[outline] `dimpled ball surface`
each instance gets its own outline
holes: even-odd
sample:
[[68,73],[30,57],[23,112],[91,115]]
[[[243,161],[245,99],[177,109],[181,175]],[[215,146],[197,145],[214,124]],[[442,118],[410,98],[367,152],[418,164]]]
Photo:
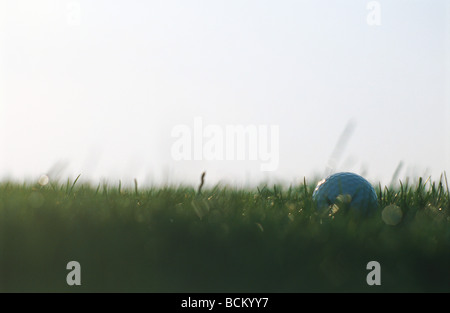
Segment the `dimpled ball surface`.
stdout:
[[350,195],[351,198],[350,207],[358,209],[367,214],[372,209],[377,208],[377,196],[375,190],[367,180],[356,174],[347,172],[343,172],[331,175],[319,182],[313,193],[313,199],[316,201],[318,209],[324,209],[335,203],[336,199],[339,195]]

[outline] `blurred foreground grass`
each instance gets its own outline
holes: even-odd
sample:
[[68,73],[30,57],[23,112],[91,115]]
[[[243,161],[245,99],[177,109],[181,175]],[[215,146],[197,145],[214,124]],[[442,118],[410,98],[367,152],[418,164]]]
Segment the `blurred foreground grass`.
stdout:
[[[285,188],[274,186],[248,190],[219,186],[205,190],[200,195],[191,187],[165,187],[140,190],[103,186],[93,187],[85,184],[37,185],[6,183],[0,184],[0,292],[317,292],[450,292],[450,207],[448,191],[442,183],[423,182],[420,178],[414,186],[401,185],[398,189],[377,188],[380,208],[373,216],[364,218],[342,210],[333,215],[317,213],[311,198],[314,185],[302,185]],[[66,263],[74,260],[81,264],[81,286],[69,287],[66,283]],[[368,286],[366,282],[367,263],[374,260],[381,264],[381,286]],[[382,217],[382,209],[391,204],[398,206],[404,215],[394,217],[396,226],[388,225],[390,220]]]

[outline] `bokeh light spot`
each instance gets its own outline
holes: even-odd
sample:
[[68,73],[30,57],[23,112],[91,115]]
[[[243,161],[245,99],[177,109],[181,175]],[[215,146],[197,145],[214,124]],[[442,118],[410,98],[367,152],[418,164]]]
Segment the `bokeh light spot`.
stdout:
[[392,204],[385,207],[382,212],[382,220],[388,225],[394,226],[400,223],[403,217],[403,213],[400,207]]
[[41,175],[38,181],[38,183],[42,186],[44,186],[48,184],[49,182],[49,177],[46,175]]

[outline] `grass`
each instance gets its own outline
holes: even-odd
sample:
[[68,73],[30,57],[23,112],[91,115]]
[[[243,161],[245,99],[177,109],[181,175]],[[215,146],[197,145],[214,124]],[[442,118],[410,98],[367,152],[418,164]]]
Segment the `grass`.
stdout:
[[[0,292],[7,292],[450,292],[450,203],[448,187],[444,179],[436,183],[420,178],[416,184],[403,183],[397,188],[377,187],[379,209],[370,217],[363,217],[342,208],[334,214],[318,213],[311,198],[314,185],[306,183],[296,186],[266,186],[253,189],[239,189],[223,186],[193,188],[184,186],[139,189],[136,181],[133,189],[105,185],[92,186],[69,181],[64,184],[49,184],[45,186],[5,182],[0,184]],[[74,260],[81,264],[81,286],[69,287],[66,283],[66,263]],[[403,217],[397,226],[387,225],[382,218],[382,209],[393,203],[402,209]],[[367,263],[373,260],[381,264],[381,286],[367,286]]]

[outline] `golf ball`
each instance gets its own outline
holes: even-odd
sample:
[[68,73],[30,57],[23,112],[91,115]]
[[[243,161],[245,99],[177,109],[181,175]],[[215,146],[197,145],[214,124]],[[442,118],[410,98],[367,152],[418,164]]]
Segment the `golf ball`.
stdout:
[[319,210],[326,209],[335,203],[338,197],[347,200],[351,208],[355,208],[360,210],[364,213],[369,213],[369,211],[377,207],[377,196],[375,190],[367,180],[357,174],[346,172],[342,172],[340,173],[336,173],[331,175],[319,182],[313,193],[313,200],[317,203],[317,207]]

